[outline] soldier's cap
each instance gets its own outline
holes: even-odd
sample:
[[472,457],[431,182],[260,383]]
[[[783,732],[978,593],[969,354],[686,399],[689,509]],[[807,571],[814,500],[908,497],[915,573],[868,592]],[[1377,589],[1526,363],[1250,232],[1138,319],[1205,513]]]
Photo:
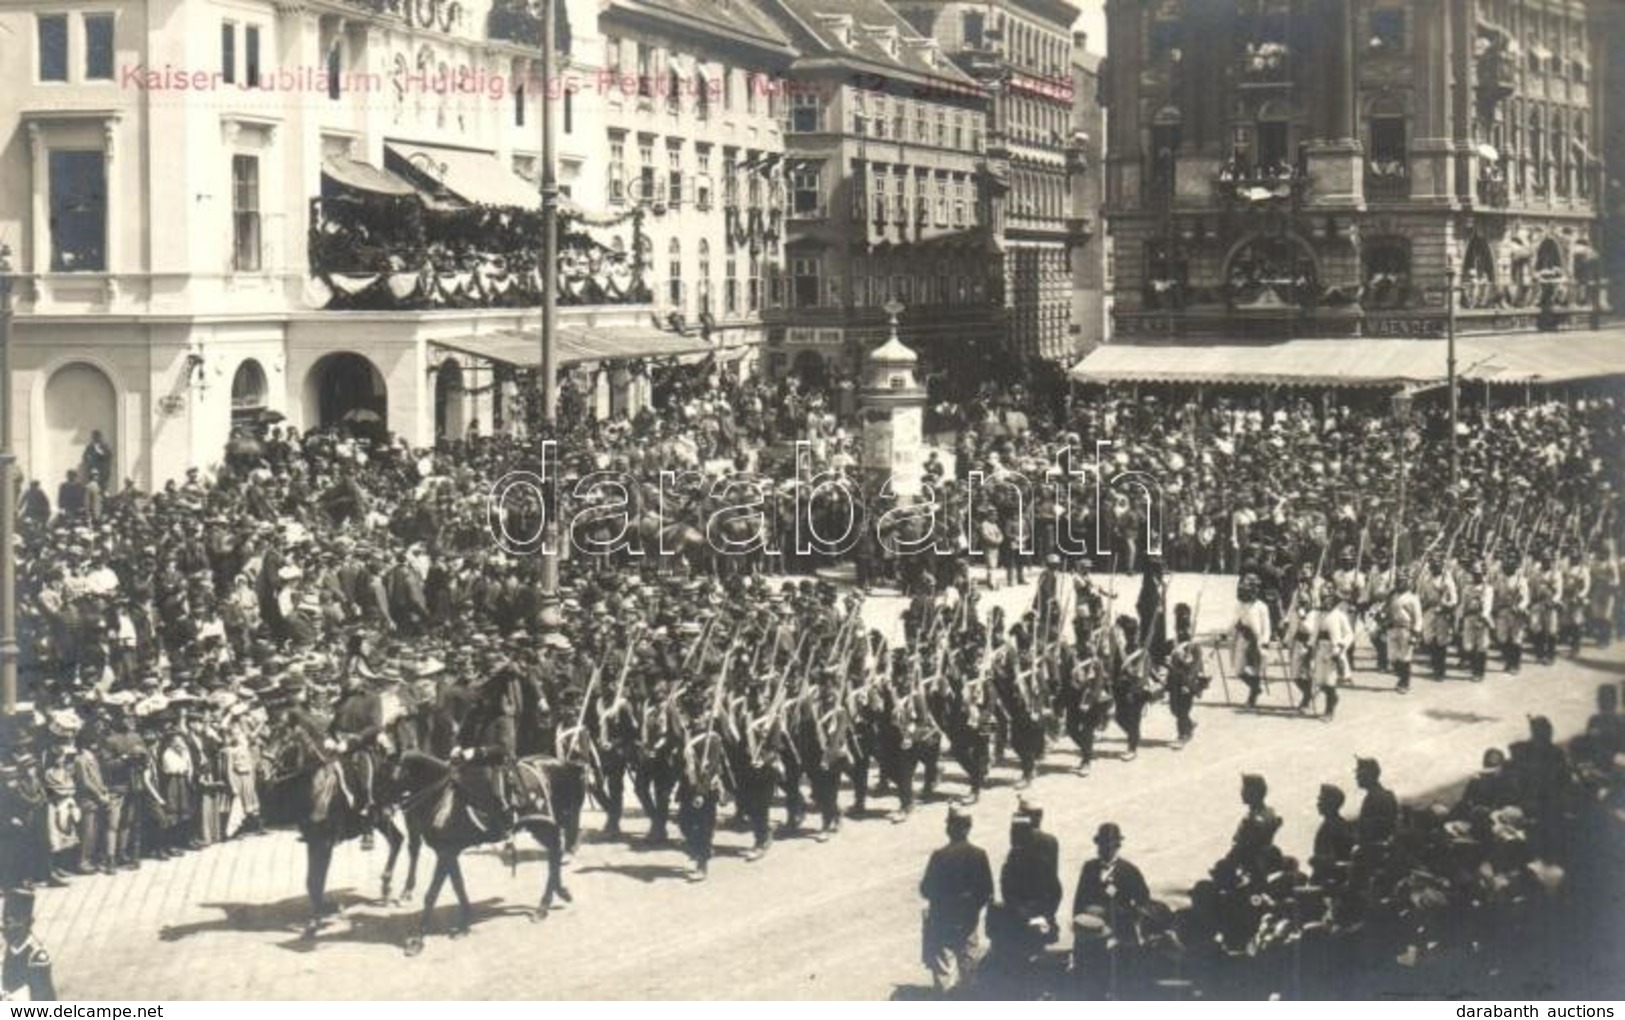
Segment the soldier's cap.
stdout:
[[32,925],[34,919],[35,893],[31,890],[23,888],[7,888],[4,898],[3,922],[6,926],[17,925]]
[[1093,840],[1099,845],[1107,845],[1120,846],[1124,841],[1122,831],[1118,824],[1113,822],[1104,822],[1098,828]]
[[1041,822],[1043,815],[1043,807],[1024,796],[1019,799],[1016,814],[1017,816],[1029,818],[1035,823]]
[[951,827],[961,827],[968,828],[972,825],[973,817],[969,810],[958,804],[949,805],[947,816],[947,824]]

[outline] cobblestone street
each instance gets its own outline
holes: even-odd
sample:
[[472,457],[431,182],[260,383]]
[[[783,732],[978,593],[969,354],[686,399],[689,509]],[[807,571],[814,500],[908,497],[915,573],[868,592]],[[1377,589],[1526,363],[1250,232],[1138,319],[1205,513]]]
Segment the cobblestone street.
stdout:
[[[375,901],[386,848],[347,844],[336,853],[330,887],[346,910],[313,944],[298,937],[305,915],[303,846],[288,832],[242,840],[117,876],[84,878],[40,896],[41,933],[54,953],[62,994],[77,998],[714,997],[883,998],[926,979],[917,963],[920,902],[915,887],[929,851],[942,841],[941,802],[926,805],[900,826],[877,816],[850,824],[829,844],[783,838],[761,862],[745,864],[746,834],[724,829],[710,882],[694,886],[683,880],[685,859],[678,849],[640,846],[641,820],[633,816],[630,843],[594,841],[602,815],[589,808],[583,844],[565,874],[576,903],[535,925],[526,918],[544,879],[539,848],[523,844],[516,874],[493,849],[464,857],[477,922],[466,940],[432,939],[422,957],[407,959],[400,947],[417,921],[416,906],[383,906]],[[1158,897],[1178,897],[1225,849],[1240,809],[1236,787],[1242,770],[1264,772],[1271,785],[1270,800],[1286,821],[1278,841],[1290,852],[1308,852],[1318,783],[1338,781],[1358,804],[1352,776],[1354,753],[1378,756],[1391,786],[1404,798],[1419,798],[1463,781],[1486,748],[1524,737],[1527,713],[1546,713],[1564,740],[1584,728],[1598,682],[1619,682],[1625,655],[1588,649],[1580,658],[1510,677],[1493,670],[1486,683],[1421,681],[1409,698],[1390,693],[1391,681],[1369,671],[1370,655],[1362,644],[1361,672],[1332,725],[1288,712],[1284,686],[1272,685],[1260,714],[1232,708],[1217,677],[1198,711],[1199,734],[1183,752],[1172,748],[1172,720],[1162,704],[1148,713],[1146,747],[1132,764],[1115,760],[1123,747],[1114,729],[1090,778],[1074,777],[1070,745],[1055,746],[1030,794],[1046,808],[1045,826],[1059,836],[1068,897],[1098,823],[1115,819],[1127,833],[1124,854],[1144,869]],[[1007,819],[1014,806],[1013,769],[1000,768],[997,784],[975,809],[975,840],[1002,860]],[[1201,606],[1202,631],[1216,631],[1228,621],[1233,578],[1211,577]],[[901,599],[871,599],[872,623],[894,627]],[[1027,604],[1028,589],[1005,589],[989,597],[1015,610]],[[1180,577],[1171,597],[1193,601],[1201,578]],[[942,793],[955,796],[963,790],[951,766]],[[1132,600],[1134,583],[1122,578],[1117,598]],[[427,884],[431,861],[426,853],[419,884]],[[441,900],[448,921],[450,889]]]

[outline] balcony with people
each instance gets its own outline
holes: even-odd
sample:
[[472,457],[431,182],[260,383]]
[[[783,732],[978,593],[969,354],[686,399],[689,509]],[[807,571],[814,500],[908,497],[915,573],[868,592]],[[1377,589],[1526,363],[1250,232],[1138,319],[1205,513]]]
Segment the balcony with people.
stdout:
[[[308,305],[329,310],[402,310],[530,307],[540,303],[542,288],[540,242],[543,224],[538,193],[517,177],[503,181],[465,155],[450,179],[468,195],[345,159],[330,158],[324,163],[323,194],[310,202]],[[647,283],[647,243],[637,211],[591,224],[575,208],[565,208],[558,216],[557,294],[560,305],[646,304],[652,299]],[[464,188],[464,173],[478,174],[484,189]]]

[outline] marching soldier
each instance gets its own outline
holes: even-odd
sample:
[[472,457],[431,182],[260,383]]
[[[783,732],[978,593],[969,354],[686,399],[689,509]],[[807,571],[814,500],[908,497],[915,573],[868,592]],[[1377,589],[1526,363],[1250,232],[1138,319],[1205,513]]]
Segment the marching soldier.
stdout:
[[1246,704],[1248,708],[1255,708],[1262,689],[1264,666],[1264,648],[1272,641],[1269,611],[1260,596],[1257,579],[1252,575],[1243,575],[1239,592],[1240,601],[1234,626],[1236,642],[1234,654],[1238,673],[1249,692]]
[[691,864],[688,879],[695,882],[704,881],[708,874],[717,820],[717,810],[722,788],[721,777],[725,750],[714,719],[702,714],[700,707],[691,700],[686,707],[691,721],[684,727],[683,772],[679,783],[677,820]]
[[1510,676],[1520,673],[1524,632],[1531,600],[1530,589],[1517,552],[1511,551],[1506,554],[1498,566],[1490,583],[1493,594],[1495,639],[1501,655],[1503,667]]
[[[1369,601],[1369,576],[1360,568],[1359,555],[1355,548],[1346,545],[1340,550],[1338,564],[1332,574],[1330,587],[1339,609],[1349,622],[1356,635],[1364,626],[1365,609]],[[1347,667],[1351,666],[1354,658],[1353,642],[1352,637],[1344,661],[1344,669],[1339,675],[1339,682],[1345,681]]]
[[1391,600],[1401,573],[1395,565],[1386,562],[1386,554],[1378,553],[1375,557],[1374,569],[1369,575],[1363,609],[1368,627],[1367,631],[1375,654],[1377,671],[1384,673],[1393,670],[1390,643],[1385,639],[1391,624],[1389,614]]
[[1612,552],[1612,540],[1606,545],[1599,544],[1593,551],[1590,567],[1588,610],[1588,624],[1600,648],[1610,647],[1614,626],[1614,603],[1621,579],[1617,562]]
[[1447,651],[1452,641],[1455,627],[1455,612],[1458,602],[1457,590],[1453,577],[1444,568],[1443,557],[1436,554],[1429,557],[1426,568],[1416,580],[1416,592],[1423,611],[1423,641],[1428,650],[1431,675],[1434,680],[1442,680],[1445,674]]
[[1085,632],[1079,634],[1070,674],[1062,686],[1061,703],[1064,730],[1079,750],[1079,763],[1074,770],[1081,776],[1087,776],[1092,764],[1096,734],[1107,718],[1112,699],[1105,674],[1106,666],[1099,654],[1094,635]]
[[1394,591],[1387,601],[1385,645],[1389,662],[1398,677],[1397,688],[1398,693],[1409,693],[1411,683],[1413,648],[1424,624],[1425,616],[1420,599],[1412,589],[1409,578],[1401,574],[1396,579]]
[[1484,579],[1484,570],[1480,564],[1474,563],[1467,567],[1467,581],[1461,593],[1461,613],[1460,636],[1472,680],[1477,683],[1484,679],[1489,641],[1494,631],[1495,591]]
[[1533,651],[1539,664],[1548,665],[1555,661],[1556,649],[1562,625],[1563,572],[1554,565],[1550,556],[1540,552],[1535,557],[1535,566],[1529,571],[1528,584],[1530,609],[1528,624]]
[[1194,701],[1205,690],[1210,678],[1205,675],[1205,666],[1201,650],[1193,639],[1192,608],[1186,602],[1175,605],[1175,644],[1167,659],[1167,687],[1170,709],[1176,721],[1176,749],[1183,748],[1192,738],[1196,725],[1191,716]]
[[1571,657],[1578,655],[1585,631],[1592,575],[1578,549],[1570,549],[1568,565],[1563,569],[1561,594],[1562,602],[1562,632],[1560,637],[1569,645]]

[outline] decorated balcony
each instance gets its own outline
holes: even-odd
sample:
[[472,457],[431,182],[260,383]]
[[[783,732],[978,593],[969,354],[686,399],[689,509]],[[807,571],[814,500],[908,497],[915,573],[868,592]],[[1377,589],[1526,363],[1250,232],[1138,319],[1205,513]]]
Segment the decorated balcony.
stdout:
[[1378,156],[1368,161],[1365,170],[1365,194],[1368,199],[1380,201],[1404,201],[1410,197],[1410,179],[1408,163],[1403,159]]
[[1250,84],[1283,84],[1289,80],[1291,51],[1284,42],[1265,40],[1246,42],[1241,53],[1239,71],[1242,82]]
[[1215,195],[1220,205],[1236,211],[1267,211],[1299,203],[1305,198],[1311,179],[1295,167],[1282,163],[1254,166],[1233,160],[1224,166],[1214,180]]
[[[311,306],[331,310],[392,310],[527,307],[541,302],[540,252],[541,216],[539,211],[484,206],[453,209],[432,209],[413,195],[384,198],[329,198],[312,200],[309,246],[311,275],[306,297]],[[558,301],[562,305],[644,304],[651,302],[641,235],[634,223],[623,237],[602,238],[603,226],[587,226],[578,214],[561,214],[559,221]]]

